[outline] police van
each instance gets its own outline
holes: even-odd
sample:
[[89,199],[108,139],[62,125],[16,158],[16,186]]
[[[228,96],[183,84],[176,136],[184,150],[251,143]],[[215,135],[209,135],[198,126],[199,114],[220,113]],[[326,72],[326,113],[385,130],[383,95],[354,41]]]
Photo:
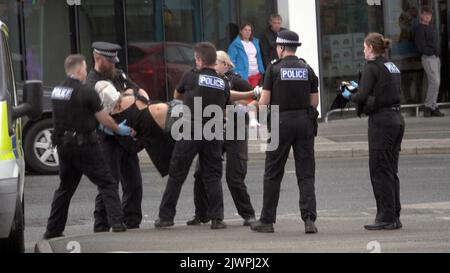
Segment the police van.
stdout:
[[21,118],[26,116],[30,119],[36,119],[40,117],[42,110],[42,83],[38,81],[29,81],[24,84],[23,89],[23,103],[19,105],[12,64],[8,43],[8,29],[6,25],[0,21],[0,253],[6,252],[13,253],[20,253],[24,251],[24,192],[25,166],[22,145],[22,129]]

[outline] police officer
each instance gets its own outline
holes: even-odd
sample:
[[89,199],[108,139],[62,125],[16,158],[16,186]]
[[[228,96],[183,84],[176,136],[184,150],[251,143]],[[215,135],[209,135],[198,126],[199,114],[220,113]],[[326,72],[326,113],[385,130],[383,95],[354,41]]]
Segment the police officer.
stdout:
[[[209,204],[207,217],[211,220],[211,229],[222,229],[227,227],[223,221],[224,215],[223,198],[223,194],[221,182],[222,172],[222,143],[219,139],[207,140],[204,135],[201,140],[181,139],[175,145],[169,171],[169,179],[160,205],[159,218],[155,223],[155,228],[163,228],[173,226],[177,203],[182,186],[186,179],[195,156],[199,154],[199,159],[202,178]],[[175,93],[175,99],[183,99],[184,104],[192,114],[193,118],[189,118],[191,125],[197,122],[201,123],[202,127],[209,122],[220,117],[207,118],[203,117],[199,119],[195,117],[200,113],[195,112],[195,100],[201,99],[202,107],[200,115],[207,106],[218,106],[224,110],[230,99],[230,93],[229,86],[226,80],[215,71],[215,67],[217,55],[215,46],[207,42],[196,44],[194,51],[197,68],[186,73],[177,87]],[[223,125],[223,117],[219,122]]]
[[401,206],[400,199],[400,183],[398,175],[398,165],[400,152],[405,129],[405,122],[400,110],[401,94],[401,73],[395,64],[383,56],[391,45],[391,41],[378,33],[371,33],[365,38],[364,51],[367,62],[362,73],[358,94],[353,95],[348,89],[343,93],[344,97],[358,104],[362,112],[369,116],[369,135],[370,175],[377,206],[377,215],[374,224],[364,226],[368,230],[389,230],[403,228],[400,219]]
[[53,143],[57,146],[60,163],[60,186],[55,192],[47,227],[44,238],[49,239],[62,236],[67,219],[70,201],[84,173],[93,183],[97,185],[105,204],[105,208],[109,219],[108,223],[112,228],[114,232],[122,232],[127,230],[123,222],[123,216],[115,180],[110,173],[109,168],[105,167],[105,160],[102,155],[96,133],[97,121],[103,125],[122,135],[131,135],[133,130],[122,124],[118,126],[114,121],[103,109],[99,96],[96,91],[83,85],[87,75],[87,69],[85,59],[82,55],[70,55],[65,62],[65,67],[67,78],[64,83],[53,90],[52,97],[54,131],[53,136]]
[[[102,149],[107,159],[112,173],[116,180],[121,182],[123,191],[122,204],[124,216],[124,221],[128,229],[135,229],[139,228],[142,220],[142,211],[141,207],[142,199],[142,177],[139,164],[138,151],[141,146],[139,142],[130,138],[126,141],[117,141],[116,137],[112,136],[103,136]],[[87,85],[94,89],[97,82],[102,81],[108,81],[112,83],[117,90],[121,93],[132,88],[137,94],[139,87],[126,76],[124,72],[116,68],[116,64],[119,63],[118,52],[121,49],[119,45],[103,42],[96,42],[92,44],[95,65],[94,69],[90,71],[87,81]],[[94,214],[95,218],[94,232],[106,232],[110,229],[106,217],[104,202],[99,194],[96,199],[96,205]]]
[[[224,145],[224,152],[226,152],[226,181],[238,213],[244,220],[244,226],[250,226],[251,223],[256,221],[255,216],[255,212],[250,199],[245,182],[247,172],[248,150],[248,124],[242,127],[238,127],[238,116],[243,117],[248,121],[248,115],[245,115],[247,108],[238,101],[235,107],[236,112],[228,113],[228,120],[233,119],[234,128],[228,128],[234,130],[234,134],[232,139],[226,139]],[[231,90],[242,93],[252,91],[253,87],[245,80],[241,78],[239,74],[233,72],[234,65],[226,52],[218,51],[217,56],[216,71],[225,76],[229,83]],[[187,225],[198,225],[209,222],[207,216],[208,200],[204,188],[202,177],[202,172],[199,167],[195,174],[194,190],[195,218],[187,222]],[[238,131],[243,133],[243,138],[238,138]],[[234,96],[231,96],[232,101]]]
[[271,105],[273,111],[273,106],[279,106],[279,116],[280,120],[279,129],[279,147],[274,151],[267,152],[264,180],[263,210],[259,221],[250,226],[253,231],[265,233],[274,233],[273,225],[276,221],[276,212],[279,199],[280,188],[287,160],[292,146],[294,152],[296,171],[300,193],[300,204],[301,216],[305,224],[305,233],[318,233],[315,223],[317,216],[315,190],[315,157],[314,146],[318,113],[316,109],[319,101],[318,92],[318,79],[309,65],[305,61],[295,57],[296,49],[300,46],[299,37],[295,32],[286,30],[279,32],[276,42],[278,55],[280,59],[272,64],[268,69],[265,78],[263,93],[260,102],[260,106]]

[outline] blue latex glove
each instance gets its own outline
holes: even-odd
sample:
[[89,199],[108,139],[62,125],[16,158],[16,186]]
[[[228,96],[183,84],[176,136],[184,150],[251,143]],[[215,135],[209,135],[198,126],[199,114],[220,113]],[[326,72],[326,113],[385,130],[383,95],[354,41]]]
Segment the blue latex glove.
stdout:
[[131,136],[132,134],[132,129],[126,125],[124,124],[128,121],[126,120],[124,121],[118,125],[119,129],[119,132],[117,134],[121,136]]
[[351,100],[352,94],[346,87],[345,90],[342,94],[342,96],[348,100]]
[[359,88],[358,82],[357,84],[355,81],[351,81],[350,83],[353,87],[358,88]]
[[114,132],[110,129],[101,124],[99,126],[99,131],[104,133],[105,134],[110,136],[114,136]]

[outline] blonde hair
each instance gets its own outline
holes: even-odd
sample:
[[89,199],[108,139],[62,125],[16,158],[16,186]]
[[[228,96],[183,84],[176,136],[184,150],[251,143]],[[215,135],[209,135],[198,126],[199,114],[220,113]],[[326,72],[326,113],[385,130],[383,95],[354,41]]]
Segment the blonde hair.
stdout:
[[234,69],[235,67],[235,66],[231,60],[228,54],[224,51],[217,51],[217,61],[219,61],[225,63],[230,69]]

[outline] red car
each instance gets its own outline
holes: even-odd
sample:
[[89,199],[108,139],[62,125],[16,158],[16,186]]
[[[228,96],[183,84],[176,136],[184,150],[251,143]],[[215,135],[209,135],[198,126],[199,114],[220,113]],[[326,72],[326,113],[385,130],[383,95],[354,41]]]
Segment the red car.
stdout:
[[184,43],[172,42],[157,42],[153,43],[133,43],[128,46],[128,56],[129,60],[128,71],[130,78],[138,84],[142,88],[146,90],[152,100],[170,101],[173,97],[173,91],[185,72],[193,68],[195,63],[194,58],[194,51],[193,46]]

